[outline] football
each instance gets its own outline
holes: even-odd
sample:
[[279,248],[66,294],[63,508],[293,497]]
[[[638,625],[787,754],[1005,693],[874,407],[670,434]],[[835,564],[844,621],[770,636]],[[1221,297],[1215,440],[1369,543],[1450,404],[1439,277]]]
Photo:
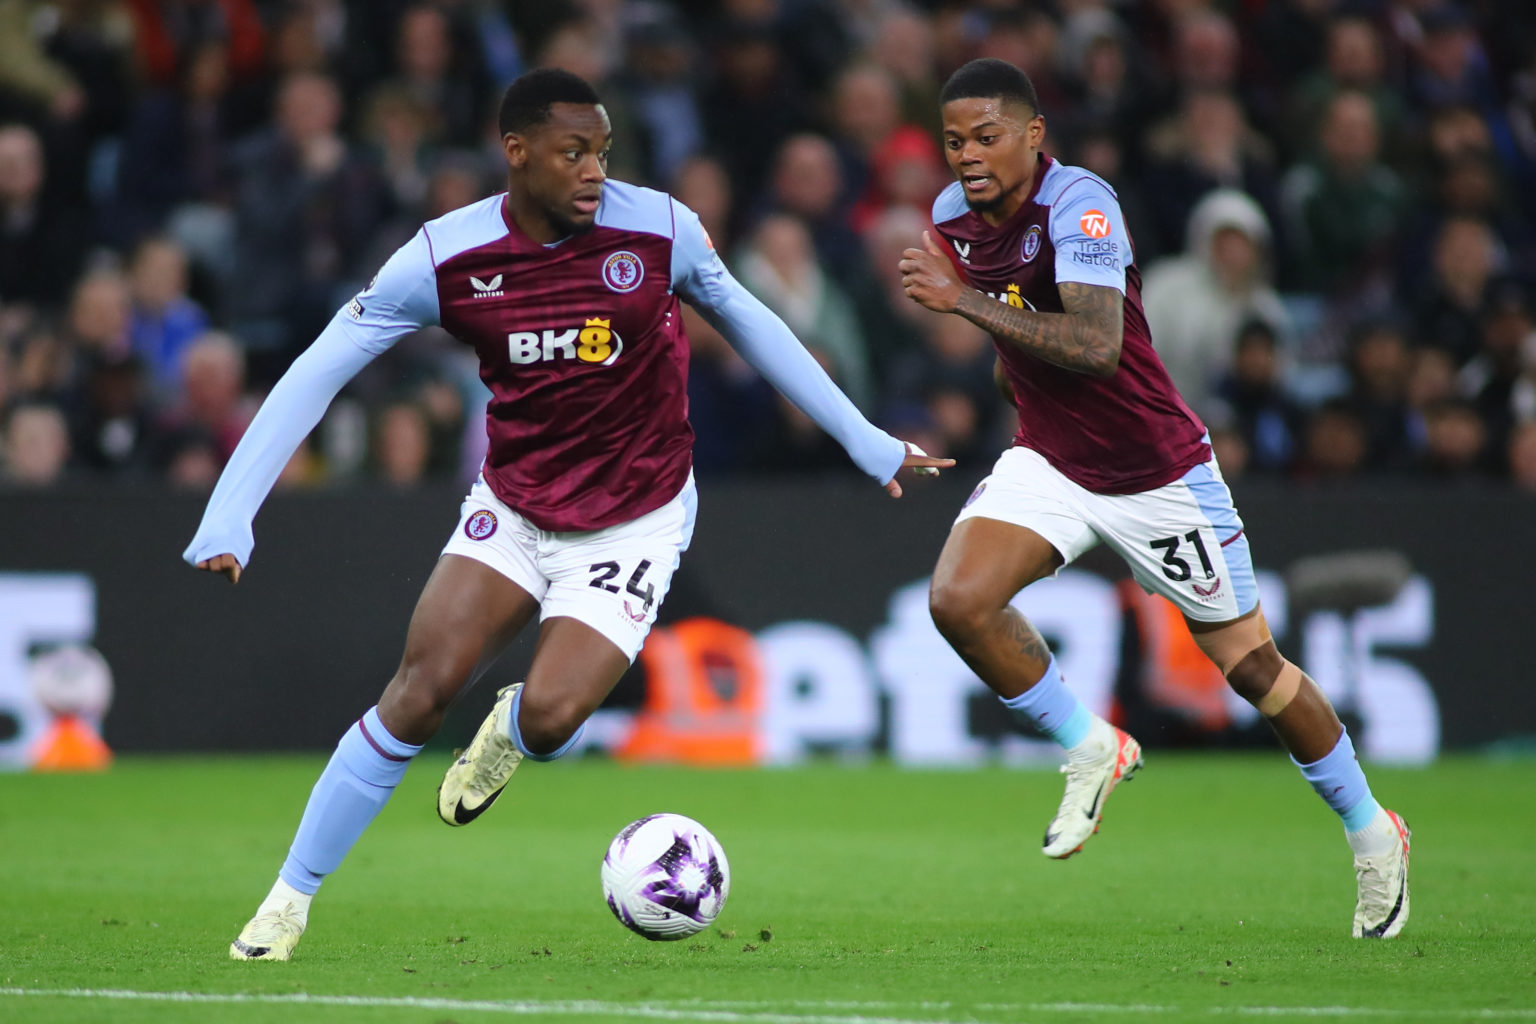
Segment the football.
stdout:
[[624,827],[611,842],[601,868],[602,887],[608,906],[621,924],[648,939],[660,941],[681,939],[696,934],[713,923],[725,905],[730,885],[729,865],[722,847],[710,832],[694,820],[679,814],[661,813],[639,819]]

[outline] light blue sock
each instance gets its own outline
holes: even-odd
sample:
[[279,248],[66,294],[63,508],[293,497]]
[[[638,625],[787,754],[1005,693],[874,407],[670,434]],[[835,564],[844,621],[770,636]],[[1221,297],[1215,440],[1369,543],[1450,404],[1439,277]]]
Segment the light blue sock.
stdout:
[[336,751],[314,787],[286,859],[279,873],[282,879],[300,892],[315,894],[325,876],[334,871],[393,793],[413,757],[422,746],[403,743],[388,733],[374,708],[369,709],[342,737]]
[[537,762],[548,762],[558,759],[570,751],[578,741],[584,731],[585,723],[583,722],[569,739],[554,751],[542,754],[537,754],[529,751],[521,735],[518,722],[522,698],[524,690],[520,688],[514,696],[508,719],[510,737],[516,747],[527,759]]
[[1380,806],[1373,796],[1363,771],[1358,762],[1350,737],[1345,729],[1331,753],[1311,764],[1302,764],[1293,758],[1301,773],[1330,807],[1340,816],[1347,832],[1358,832],[1370,824],[1380,810]]
[[1065,748],[1075,747],[1086,737],[1094,717],[1064,683],[1058,670],[1056,660],[1053,656],[1043,676],[1034,686],[1014,698],[1003,699],[1002,703]]

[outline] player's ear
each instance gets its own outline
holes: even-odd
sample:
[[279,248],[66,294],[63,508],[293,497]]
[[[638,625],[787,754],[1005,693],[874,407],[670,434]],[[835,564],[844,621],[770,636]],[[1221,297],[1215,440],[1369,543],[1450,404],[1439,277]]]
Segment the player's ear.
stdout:
[[507,133],[502,138],[504,152],[509,166],[521,169],[527,162],[529,155],[523,137],[516,133]]

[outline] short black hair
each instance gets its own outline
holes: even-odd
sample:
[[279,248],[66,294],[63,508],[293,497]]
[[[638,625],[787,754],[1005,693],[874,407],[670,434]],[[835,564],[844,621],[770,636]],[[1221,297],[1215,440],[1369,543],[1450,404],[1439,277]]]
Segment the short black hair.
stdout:
[[960,99],[977,98],[999,98],[1024,104],[1035,114],[1041,113],[1037,92],[1027,74],[1016,66],[1004,60],[993,58],[981,58],[970,61],[955,71],[944,84],[940,96],[941,105]]
[[543,68],[526,73],[515,80],[506,90],[499,109],[498,126],[501,134],[522,133],[548,119],[551,105],[558,102],[599,106],[601,101],[597,93],[589,83],[571,72],[556,68]]

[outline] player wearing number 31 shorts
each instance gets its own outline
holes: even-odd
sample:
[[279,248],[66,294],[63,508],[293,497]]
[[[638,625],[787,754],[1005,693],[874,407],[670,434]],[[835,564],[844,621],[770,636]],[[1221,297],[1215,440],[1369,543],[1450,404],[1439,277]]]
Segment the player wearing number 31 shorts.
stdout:
[[1133,245],[1111,185],[1083,169],[1061,164],[1040,151],[1046,125],[1034,87],[1023,71],[1003,61],[983,58],[957,69],[940,94],[944,151],[957,180],[937,196],[932,215],[937,232],[905,251],[899,265],[906,296],[930,309],[963,317],[991,333],[997,352],[995,378],[1020,415],[1018,436],[959,513],[933,574],[930,601],[934,622],[956,651],[1010,709],[1066,749],[1066,792],[1043,837],[1046,856],[1067,859],[1098,829],[1109,793],[1143,766],[1139,743],[1082,705],[1064,683],[1048,645],[1009,602],[1020,591],[1102,542],[1121,556],[1143,588],[1167,598],[1180,610],[1196,641],[1236,690],[1266,717],[1311,786],[1339,816],[1354,857],[1358,888],[1352,931],[1356,937],[1392,938],[1407,921],[1409,831],[1401,817],[1376,802],[1343,725],[1314,681],[1280,654],[1264,622],[1244,530],[1199,420],[1180,398],[1155,351],[1143,311]]

